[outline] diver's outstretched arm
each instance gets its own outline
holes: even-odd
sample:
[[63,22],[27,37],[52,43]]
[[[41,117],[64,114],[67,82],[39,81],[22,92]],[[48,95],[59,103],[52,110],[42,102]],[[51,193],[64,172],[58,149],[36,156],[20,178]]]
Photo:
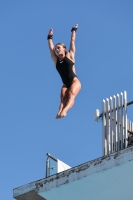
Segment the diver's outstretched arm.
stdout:
[[70,45],[69,53],[70,51],[71,56],[73,56],[73,58],[74,58],[76,50],[75,45],[76,35],[76,31],[78,27],[78,24],[77,24],[72,28],[71,32],[72,32],[71,36]]
[[54,52],[54,45],[52,40],[53,36],[53,29],[50,29],[47,37],[48,41],[48,45],[50,50],[52,60],[53,60],[56,65],[57,58]]

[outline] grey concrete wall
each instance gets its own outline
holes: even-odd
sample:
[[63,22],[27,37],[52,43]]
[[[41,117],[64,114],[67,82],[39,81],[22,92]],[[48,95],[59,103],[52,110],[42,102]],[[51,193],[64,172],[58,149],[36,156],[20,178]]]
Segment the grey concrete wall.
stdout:
[[[109,200],[119,199],[124,200],[127,196],[127,200],[133,199],[132,191],[133,175],[133,147],[131,147],[112,154],[108,156],[99,158],[95,160],[88,162],[70,169],[42,180],[36,181],[20,187],[15,189],[14,190],[14,197],[18,200],[20,195],[27,194],[32,191],[35,191],[39,195],[48,200],[75,200],[73,199],[80,200],[82,199],[87,200],[89,199],[94,200],[102,200],[106,199],[105,196]],[[31,200],[29,199],[22,199],[25,200]],[[41,199],[36,199],[39,200]]]

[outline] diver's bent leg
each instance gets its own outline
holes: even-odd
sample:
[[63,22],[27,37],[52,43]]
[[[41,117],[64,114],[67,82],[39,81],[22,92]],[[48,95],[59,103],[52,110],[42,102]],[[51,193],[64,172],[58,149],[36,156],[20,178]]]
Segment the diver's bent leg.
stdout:
[[60,118],[60,112],[61,112],[63,108],[63,104],[64,103],[60,102],[59,110],[56,116],[56,119]]
[[65,107],[64,108],[60,114],[61,117],[65,117],[67,113],[67,112],[71,107],[72,109],[73,104],[74,106],[74,102],[75,96],[70,92],[68,92],[68,100]]
[[64,107],[65,107],[66,103],[67,102],[61,101],[60,103],[59,110],[56,116],[56,119],[59,119],[61,117],[60,114]]
[[59,119],[61,117],[60,114],[66,105],[66,100],[67,88],[63,86],[61,89],[60,100],[61,98],[60,107],[59,105],[59,110],[56,116],[56,119]]
[[69,95],[67,96],[68,100],[67,103],[65,107],[62,111],[60,115],[61,115],[61,117],[67,116],[66,115],[67,113],[70,108],[72,108],[72,107],[74,104],[74,100],[77,95],[79,92],[81,88],[81,84],[79,80],[77,79],[75,80],[74,80],[70,88],[69,89],[67,94]]

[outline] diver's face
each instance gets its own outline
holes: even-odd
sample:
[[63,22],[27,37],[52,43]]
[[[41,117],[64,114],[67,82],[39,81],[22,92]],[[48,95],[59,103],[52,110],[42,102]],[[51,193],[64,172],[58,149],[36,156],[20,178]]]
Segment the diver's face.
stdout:
[[63,55],[65,53],[65,49],[62,45],[58,45],[58,43],[55,47],[55,51],[57,55]]

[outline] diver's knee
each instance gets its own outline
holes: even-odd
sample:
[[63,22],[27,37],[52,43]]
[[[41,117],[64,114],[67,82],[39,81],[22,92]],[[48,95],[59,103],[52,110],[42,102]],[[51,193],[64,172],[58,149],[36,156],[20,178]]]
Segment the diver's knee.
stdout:
[[62,95],[61,98],[60,98],[62,103],[64,103],[66,101],[66,97]]
[[74,100],[75,96],[72,91],[69,91],[68,94],[68,98],[73,98]]

